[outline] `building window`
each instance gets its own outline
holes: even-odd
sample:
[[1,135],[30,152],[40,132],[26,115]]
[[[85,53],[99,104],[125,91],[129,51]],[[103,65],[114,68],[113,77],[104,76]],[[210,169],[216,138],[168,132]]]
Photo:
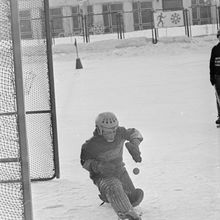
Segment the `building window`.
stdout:
[[211,0],[191,0],[191,4],[194,5],[204,5],[202,6],[207,5],[211,5]]
[[147,1],[144,1],[140,2],[133,2],[133,13],[134,25],[134,29],[137,30],[149,29],[152,27],[153,19],[153,13],[152,2]]
[[81,35],[82,33],[82,20],[83,18],[81,12],[80,14],[80,10],[79,6],[74,6],[76,7],[72,7],[72,11],[73,27],[73,31],[74,35]]
[[179,10],[183,9],[183,0],[162,0],[163,10]]
[[94,6],[88,5],[86,9],[86,13],[87,14],[83,15],[82,11],[79,6],[72,7],[72,11],[73,27],[73,31],[74,35],[82,35],[83,33],[83,25],[86,25],[87,29],[90,33],[94,33],[92,31],[93,24],[94,22],[94,18],[93,7]]
[[54,36],[58,36],[64,33],[63,24],[63,20],[62,9],[60,8],[52,8],[51,10],[50,8],[51,24],[52,34],[53,38]]
[[90,33],[93,33],[93,30],[92,27],[93,29],[94,19],[93,6],[92,5],[88,5],[87,8],[87,26]]
[[19,14],[20,18],[20,22],[21,38],[24,39],[31,39],[32,37],[32,33],[31,18],[31,14],[29,10],[23,10],[25,11],[20,11]]
[[117,32],[118,26],[120,21],[122,25],[123,23],[123,16],[121,16],[123,13],[123,4],[121,3],[114,3],[110,4],[103,4],[103,8],[102,6],[103,12],[104,30],[105,33],[110,33]]
[[210,1],[200,0],[192,0],[192,15],[193,25],[211,24],[211,3]]

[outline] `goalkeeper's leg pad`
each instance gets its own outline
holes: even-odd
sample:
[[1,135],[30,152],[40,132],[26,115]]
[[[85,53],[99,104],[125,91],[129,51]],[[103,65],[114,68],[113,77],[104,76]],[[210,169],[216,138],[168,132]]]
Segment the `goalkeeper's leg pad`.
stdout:
[[127,171],[128,170],[124,170],[122,174],[121,174],[119,178],[122,184],[123,188],[127,195],[131,194],[134,190],[135,192],[135,187]]
[[123,219],[122,217],[127,215],[125,214],[130,212],[135,213],[128,197],[124,191],[121,181],[119,179],[112,177],[108,178],[105,178],[100,181],[99,185],[99,189],[101,193],[101,194],[106,196],[107,200],[111,205],[118,216]]

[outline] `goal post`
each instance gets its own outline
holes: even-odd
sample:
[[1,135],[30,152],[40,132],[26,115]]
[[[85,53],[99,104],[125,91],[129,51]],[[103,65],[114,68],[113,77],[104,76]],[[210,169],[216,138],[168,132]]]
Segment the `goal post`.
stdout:
[[55,88],[54,83],[55,85],[54,76],[53,64],[52,39],[52,34],[50,22],[49,0],[45,0],[44,3],[45,21],[44,19],[45,25],[46,45],[47,66],[48,72],[48,76],[49,82],[48,80],[49,86],[50,98],[51,118],[52,127],[51,125],[52,133],[52,140],[53,152],[54,170],[54,174],[53,178],[60,178],[59,156],[58,149],[58,139],[57,130],[56,111],[55,92]]
[[18,2],[13,0],[0,0],[0,43],[1,51],[0,62],[1,66],[0,73],[0,195],[0,219],[9,220],[24,220],[33,220],[31,194],[30,175],[28,149],[26,130],[25,109],[25,105],[23,85],[23,76],[21,54],[21,47],[18,10]]
[[21,182],[23,197],[23,207],[24,219],[31,220],[33,219],[32,208],[31,191],[30,178],[29,159],[28,152],[27,131],[26,133],[25,101],[24,97],[23,78],[22,64],[21,55],[21,50],[20,29],[19,22],[18,5],[18,1],[10,0],[11,10],[11,20],[12,40],[13,56],[14,64],[15,84],[15,88],[17,108],[17,124],[18,136],[20,152],[20,156],[19,160],[21,165]]

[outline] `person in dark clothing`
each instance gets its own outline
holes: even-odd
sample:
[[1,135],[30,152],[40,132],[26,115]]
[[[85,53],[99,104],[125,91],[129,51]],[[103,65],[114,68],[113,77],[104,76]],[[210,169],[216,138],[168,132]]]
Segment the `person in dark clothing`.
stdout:
[[211,52],[210,63],[209,68],[210,66],[210,81],[213,87],[214,85],[216,93],[216,97],[217,109],[218,117],[216,121],[216,124],[220,124],[220,98],[219,100],[220,94],[220,28],[217,32],[217,37],[219,41],[218,44],[213,47]]
[[139,146],[143,139],[143,137],[137,129],[133,128],[125,129],[127,128],[119,126],[118,120],[114,114],[110,112],[104,112],[99,114],[95,122],[96,127],[92,137],[82,145],[80,158],[82,167],[88,171],[93,182],[98,188],[100,193],[99,197],[104,202],[110,203],[116,213],[120,219],[141,220],[141,217],[135,212],[134,207],[140,204],[143,199],[144,194],[143,190],[135,187],[125,167],[123,160],[123,148],[124,144],[135,162],[141,162],[142,160]]

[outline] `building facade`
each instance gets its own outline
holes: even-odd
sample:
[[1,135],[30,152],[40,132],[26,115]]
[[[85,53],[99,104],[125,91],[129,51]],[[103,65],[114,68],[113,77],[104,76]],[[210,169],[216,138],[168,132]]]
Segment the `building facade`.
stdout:
[[[153,12],[157,10],[180,10],[187,9],[189,13],[190,24],[194,25],[198,25],[216,23],[218,18],[218,0],[122,0],[50,0],[50,10],[52,35],[55,37],[62,37],[76,35],[82,35],[85,28],[91,34],[112,33],[117,31],[118,24],[122,24],[125,32],[148,29],[153,28]],[[20,6],[21,28],[22,38],[40,38],[45,33],[41,33],[40,29],[40,24],[36,22],[37,17],[41,16],[41,7],[32,9],[25,7],[25,0],[24,0],[24,4]]]

